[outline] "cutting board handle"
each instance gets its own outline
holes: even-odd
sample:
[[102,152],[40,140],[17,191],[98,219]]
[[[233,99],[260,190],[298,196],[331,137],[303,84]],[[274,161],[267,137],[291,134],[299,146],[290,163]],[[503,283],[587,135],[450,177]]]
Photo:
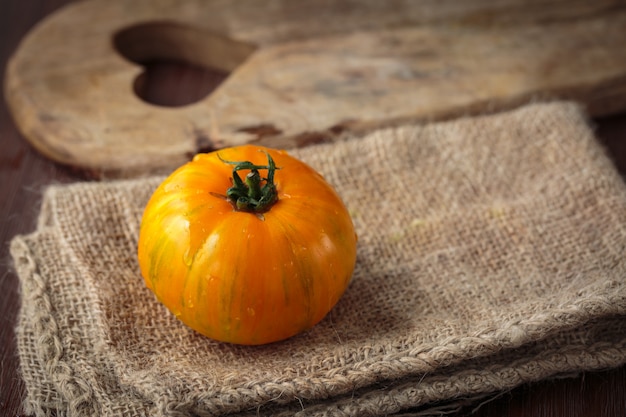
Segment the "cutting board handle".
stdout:
[[[586,105],[591,115],[602,115],[626,109],[626,11],[580,0],[529,10],[511,2],[510,8],[499,9],[489,0],[416,2],[367,0],[357,3],[341,0],[330,2],[281,0],[228,2],[213,0],[94,0],[73,3],[44,19],[25,37],[6,68],[5,95],[19,130],[36,148],[53,160],[85,169],[97,176],[131,176],[172,170],[199,151],[253,142],[277,148],[304,146],[403,123],[416,123],[509,108],[535,99],[575,99]],[[196,100],[177,107],[166,106],[143,95],[141,85],[146,82],[146,65],[155,60],[173,60],[211,69],[220,75],[211,93],[199,91]]]

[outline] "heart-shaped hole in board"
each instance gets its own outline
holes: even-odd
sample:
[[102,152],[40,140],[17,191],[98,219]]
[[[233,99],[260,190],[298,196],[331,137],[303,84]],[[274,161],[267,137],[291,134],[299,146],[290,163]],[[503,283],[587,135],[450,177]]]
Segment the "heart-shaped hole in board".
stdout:
[[173,107],[188,105],[204,99],[236,68],[248,58],[256,49],[254,45],[241,42],[175,22],[164,21],[138,24],[118,31],[113,38],[114,48],[125,58],[144,67],[144,71],[133,81],[133,90],[138,97],[149,103],[162,106]]

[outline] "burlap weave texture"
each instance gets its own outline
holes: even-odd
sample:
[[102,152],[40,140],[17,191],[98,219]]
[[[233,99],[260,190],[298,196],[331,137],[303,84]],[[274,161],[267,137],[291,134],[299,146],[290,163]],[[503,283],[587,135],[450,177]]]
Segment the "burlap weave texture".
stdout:
[[402,413],[494,392],[559,374],[617,366],[626,362],[626,257],[626,190],[624,183],[596,141],[580,108],[570,103],[532,104],[506,113],[377,131],[365,137],[291,151],[323,174],[334,185],[352,213],[359,238],[356,270],[348,291],[325,320],[308,332],[283,342],[257,347],[233,346],[212,341],[183,326],[144,288],[135,257],[139,223],[144,205],[161,178],[54,186],[46,191],[36,232],[13,239],[11,250],[22,285],[22,308],[17,332],[21,369],[27,388],[26,411],[40,416],[197,415],[384,415]]

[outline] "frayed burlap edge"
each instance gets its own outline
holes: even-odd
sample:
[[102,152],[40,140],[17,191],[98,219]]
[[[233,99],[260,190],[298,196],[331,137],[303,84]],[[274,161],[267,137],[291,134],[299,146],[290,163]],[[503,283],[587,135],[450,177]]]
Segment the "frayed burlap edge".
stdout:
[[[432,416],[461,409],[471,403],[524,384],[562,375],[570,376],[586,371],[593,371],[616,367],[626,363],[626,317],[618,315],[604,318],[564,333],[560,333],[532,346],[524,346],[499,353],[495,358],[490,356],[467,361],[463,364],[413,378],[382,382],[341,397],[315,403],[295,397],[289,404],[274,407],[271,403],[259,408],[236,414],[242,416],[357,416],[401,415]],[[29,237],[15,239],[10,248],[22,282],[23,294],[29,298],[23,302],[24,313],[20,315],[18,350],[30,350],[33,343],[37,348],[39,362],[21,365],[27,388],[37,386],[36,392],[27,391],[24,405],[26,413],[38,416],[58,416],[60,410],[67,410],[67,415],[99,415],[101,411],[93,405],[93,387],[72,372],[72,367],[62,355],[63,349],[59,336],[55,333],[54,308],[47,299],[45,278],[38,271],[38,265],[28,245]],[[125,401],[123,415],[152,415],[156,412],[151,401],[137,397],[129,403],[130,395]],[[33,367],[45,370],[45,378],[39,379],[27,371]],[[46,402],[41,399],[41,391],[50,394]],[[33,334],[39,334],[35,340],[26,336]]]

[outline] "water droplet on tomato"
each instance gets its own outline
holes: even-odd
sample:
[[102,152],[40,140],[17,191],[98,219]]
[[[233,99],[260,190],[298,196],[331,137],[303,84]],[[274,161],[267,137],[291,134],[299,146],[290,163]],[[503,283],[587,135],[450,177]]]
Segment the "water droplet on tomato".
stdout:
[[194,258],[194,256],[190,249],[191,248],[187,248],[183,256],[183,261],[185,265],[189,267],[192,265]]
[[173,183],[169,182],[171,183],[166,183],[164,187],[164,191],[167,193],[173,192],[177,191],[181,189],[181,185],[177,183]]

